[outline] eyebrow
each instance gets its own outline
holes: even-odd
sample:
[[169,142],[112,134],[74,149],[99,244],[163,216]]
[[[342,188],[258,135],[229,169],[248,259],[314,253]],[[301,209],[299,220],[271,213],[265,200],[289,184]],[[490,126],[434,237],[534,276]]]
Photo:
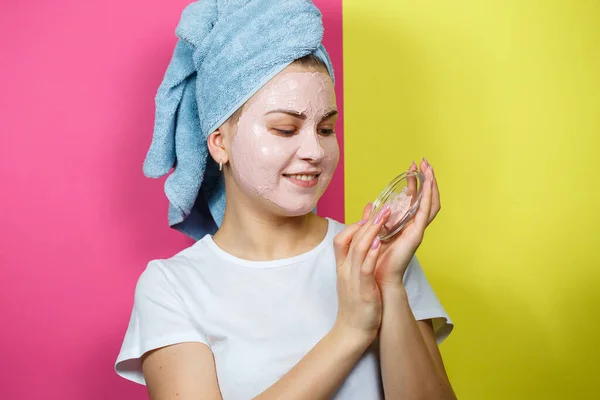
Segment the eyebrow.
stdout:
[[[292,110],[282,109],[277,109],[268,112],[264,115],[266,115],[274,113],[282,113],[287,114],[293,116],[302,120],[306,120],[307,116],[303,113]],[[333,117],[333,116],[338,114],[338,110],[331,110],[325,114],[321,117],[320,121]]]

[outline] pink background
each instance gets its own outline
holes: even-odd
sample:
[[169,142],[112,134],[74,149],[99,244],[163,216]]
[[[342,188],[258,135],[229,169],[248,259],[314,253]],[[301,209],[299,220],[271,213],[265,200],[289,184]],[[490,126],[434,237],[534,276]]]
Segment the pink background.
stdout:
[[[0,399],[146,399],[145,388],[119,378],[112,370],[129,319],[136,280],[151,258],[168,257],[192,242],[183,235],[167,227],[167,204],[161,181],[146,179],[142,173],[142,164],[152,133],[155,94],[175,44],[174,30],[182,9],[190,1],[119,1],[87,2],[62,0],[52,1],[4,2],[0,11],[1,81],[0,107],[2,130],[0,149],[2,192],[0,214],[0,315],[3,324],[0,333]],[[325,43],[332,56],[337,75],[338,105],[342,108],[341,0],[316,0],[324,14],[326,29]],[[319,207],[319,213],[343,220],[343,160],[335,179]],[[343,132],[341,121],[338,130],[341,139]]]

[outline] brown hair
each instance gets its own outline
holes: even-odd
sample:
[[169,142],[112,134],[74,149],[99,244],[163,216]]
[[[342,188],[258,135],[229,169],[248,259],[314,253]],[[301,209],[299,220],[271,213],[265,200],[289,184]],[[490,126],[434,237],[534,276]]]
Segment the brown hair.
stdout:
[[[325,63],[321,59],[317,57],[313,54],[308,54],[292,62],[291,65],[298,65],[303,67],[310,68],[321,69],[329,75],[329,72]],[[245,105],[245,103],[229,117],[227,121],[230,124],[235,124],[237,123]]]

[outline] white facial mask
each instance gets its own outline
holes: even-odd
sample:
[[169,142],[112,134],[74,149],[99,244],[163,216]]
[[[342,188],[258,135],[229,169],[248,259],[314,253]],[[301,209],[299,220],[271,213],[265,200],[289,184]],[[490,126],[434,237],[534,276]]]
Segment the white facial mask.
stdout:
[[[332,82],[327,74],[319,72],[288,72],[284,71],[262,88],[248,104],[247,108],[239,118],[236,135],[232,143],[232,162],[234,176],[244,190],[269,200],[283,209],[287,215],[304,215],[312,210],[330,182],[339,159],[339,150],[337,140],[334,134],[325,135],[318,127],[324,115],[336,109],[335,94]],[[307,116],[305,120],[298,120],[291,117],[285,117],[285,123],[273,123],[286,114],[268,114],[269,112],[282,109]],[[294,127],[287,121],[293,121],[298,130],[291,134],[279,133],[272,128],[284,126],[286,130]],[[327,123],[325,129],[332,129],[331,123]]]

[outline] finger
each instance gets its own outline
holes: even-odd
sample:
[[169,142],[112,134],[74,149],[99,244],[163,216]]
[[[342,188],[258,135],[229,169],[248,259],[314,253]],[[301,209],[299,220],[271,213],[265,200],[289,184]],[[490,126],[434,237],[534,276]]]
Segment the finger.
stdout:
[[435,177],[435,173],[432,166],[431,170],[432,172],[433,183],[432,181],[432,202],[428,220],[428,224],[432,222],[437,215],[441,208],[441,204],[437,178]]
[[358,276],[359,282],[359,289],[364,296],[371,296],[377,293],[378,289],[374,273],[381,247],[381,243],[378,236],[376,236],[364,261],[359,270]]
[[381,230],[382,226],[386,223],[389,218],[391,209],[389,205],[385,205],[379,212],[376,217],[367,223],[361,232],[357,233],[354,238],[349,250],[348,255],[349,260],[353,266],[360,266],[363,262],[375,238]]
[[[408,174],[407,177],[407,190],[408,194],[412,196],[413,195],[417,192],[417,176],[412,174]],[[414,160],[412,163],[409,169],[410,172],[417,172],[418,168]]]
[[415,217],[416,228],[423,233],[429,221],[429,217],[431,209],[432,204],[433,186],[433,177],[429,168],[427,168],[425,176],[426,176],[420,205]]
[[[361,237],[365,230],[370,226],[373,219],[370,215],[373,205],[370,201],[365,207],[363,211],[363,219],[357,223],[359,225],[359,229],[355,232],[351,240],[351,241],[357,241],[358,238]],[[349,250],[351,247],[349,243],[346,247],[346,258],[347,258]]]
[[334,248],[336,260],[336,265],[338,268],[343,265],[346,258],[348,254],[349,248],[355,235],[362,227],[361,223],[356,223],[346,226],[344,229],[338,233],[334,239]]
[[421,171],[425,174],[426,174],[428,169],[429,169],[429,165],[424,156],[419,166]]
[[373,203],[372,202],[368,202],[363,211],[362,220],[368,220],[370,216],[371,211],[373,206]]

